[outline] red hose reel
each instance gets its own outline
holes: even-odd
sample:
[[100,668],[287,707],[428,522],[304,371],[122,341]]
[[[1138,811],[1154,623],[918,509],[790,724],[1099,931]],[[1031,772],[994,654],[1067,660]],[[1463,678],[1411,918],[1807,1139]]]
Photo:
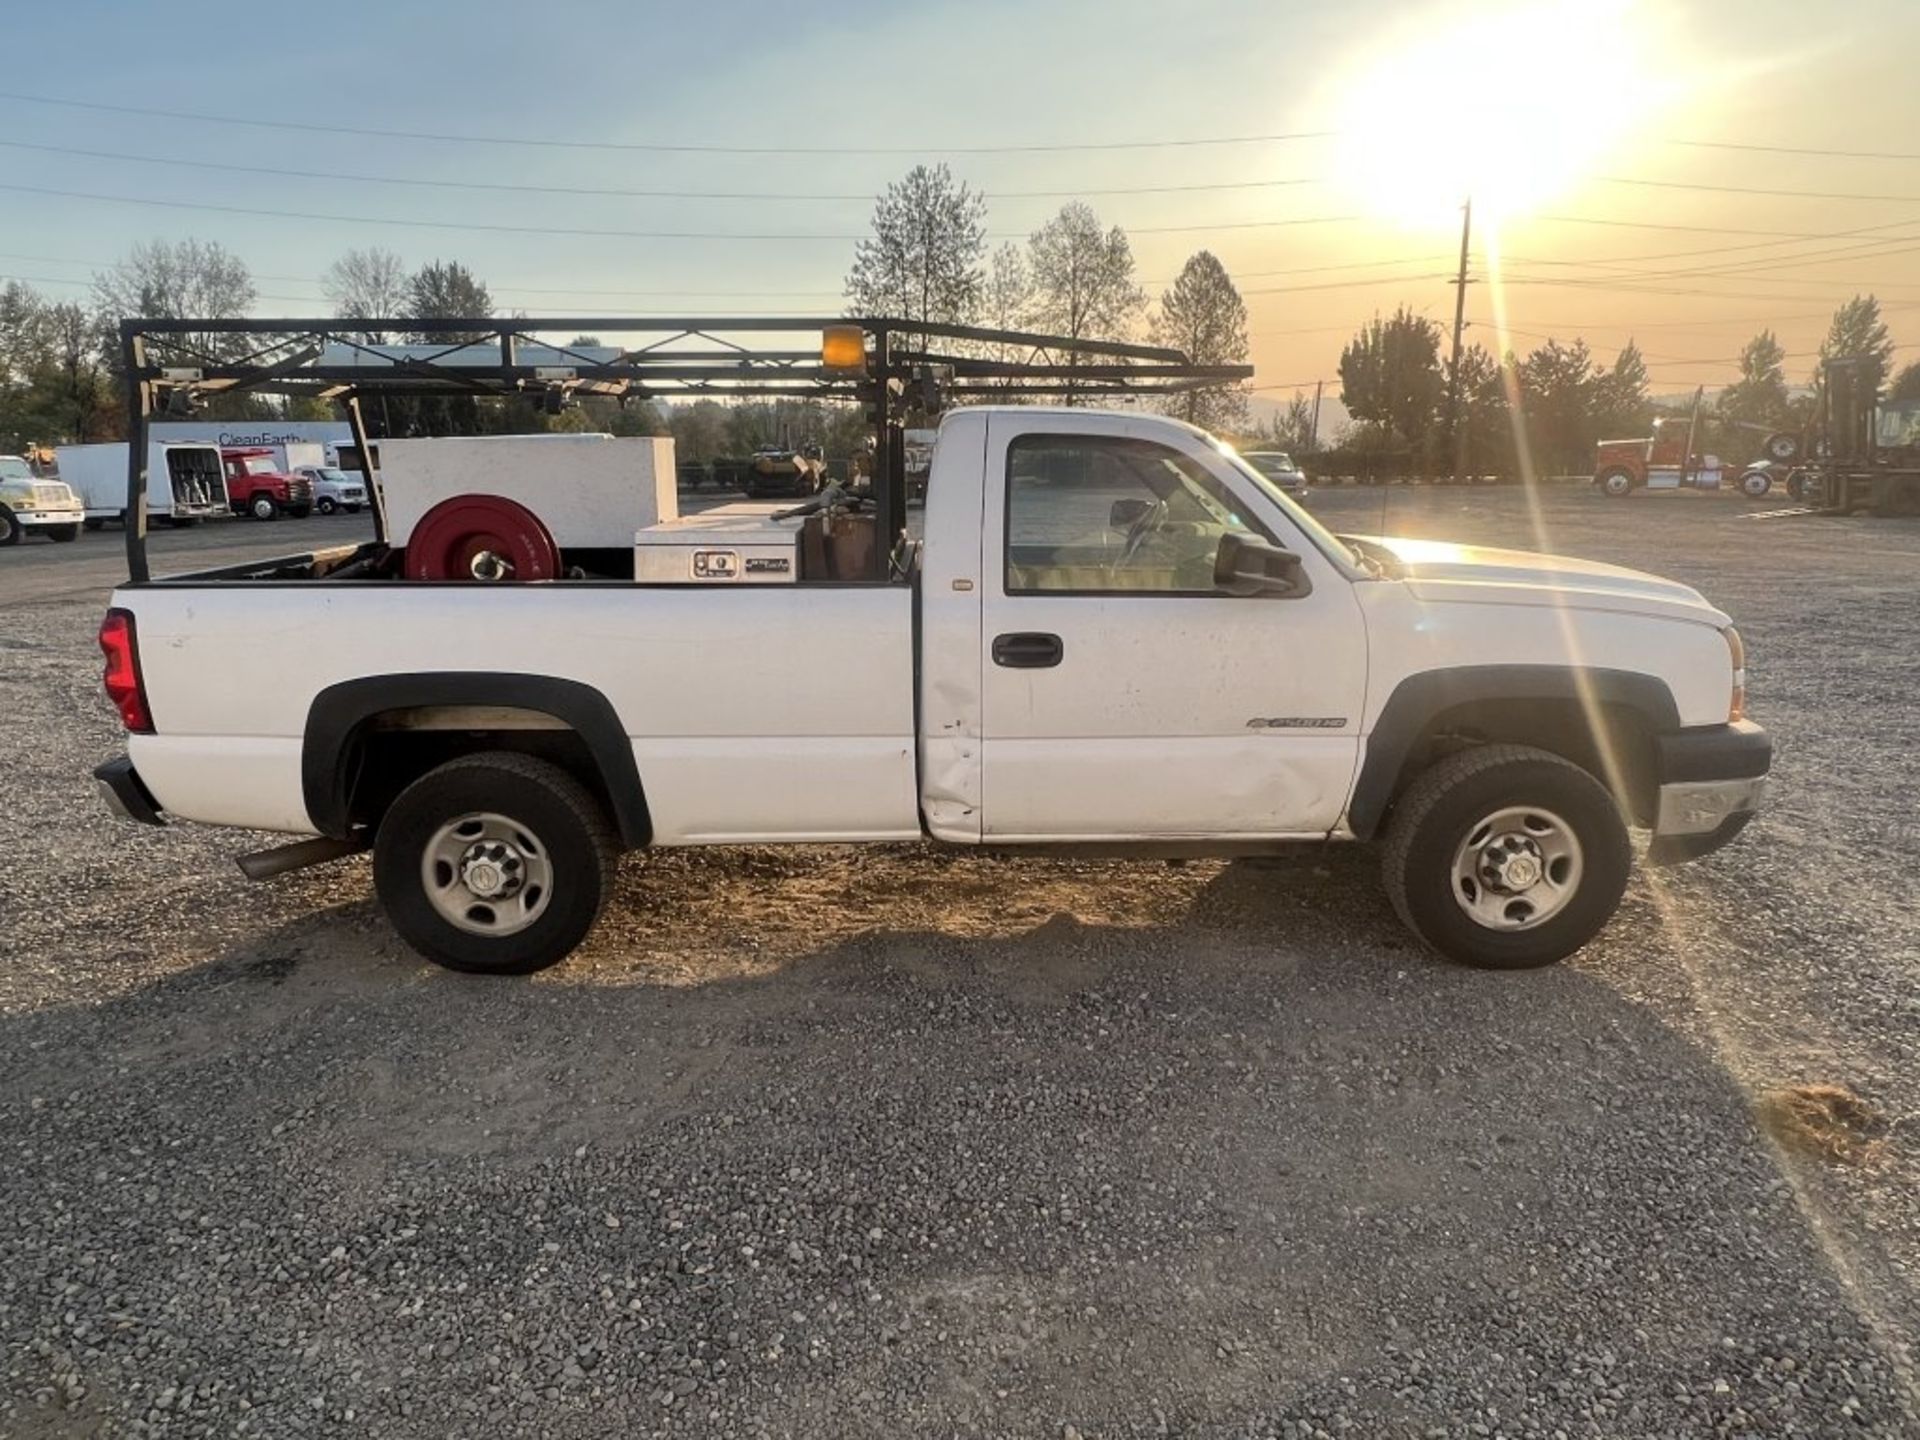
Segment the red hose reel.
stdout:
[[453,497],[435,504],[416,522],[405,548],[404,573],[408,580],[435,581],[528,582],[554,579],[560,572],[560,551],[547,528],[531,510],[511,499],[494,495],[476,494]]

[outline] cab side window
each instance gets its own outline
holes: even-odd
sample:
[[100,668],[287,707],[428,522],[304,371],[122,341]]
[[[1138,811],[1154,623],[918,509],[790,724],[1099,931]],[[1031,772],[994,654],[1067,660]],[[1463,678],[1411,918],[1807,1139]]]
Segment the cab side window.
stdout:
[[1231,533],[1272,538],[1242,510],[1231,494],[1197,461],[1159,443],[1117,437],[1034,434],[1015,438],[1007,454],[1005,587],[1008,594],[1037,593],[1215,595],[1214,567],[1222,536]]

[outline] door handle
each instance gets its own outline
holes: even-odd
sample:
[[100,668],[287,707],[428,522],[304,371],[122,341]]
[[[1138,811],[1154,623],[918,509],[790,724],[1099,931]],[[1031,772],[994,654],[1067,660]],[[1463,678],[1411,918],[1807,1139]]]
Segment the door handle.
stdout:
[[1064,653],[1063,641],[1057,634],[1038,632],[1017,632],[998,635],[992,640],[991,653],[994,664],[1008,668],[1049,668],[1060,664]]

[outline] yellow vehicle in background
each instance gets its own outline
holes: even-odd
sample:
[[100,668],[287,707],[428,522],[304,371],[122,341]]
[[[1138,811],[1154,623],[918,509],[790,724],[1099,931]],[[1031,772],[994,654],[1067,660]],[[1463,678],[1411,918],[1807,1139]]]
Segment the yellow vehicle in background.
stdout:
[[17,455],[0,455],[0,547],[15,545],[27,534],[38,532],[57,542],[71,542],[79,536],[84,513],[82,503],[62,481],[38,478],[29,460]]

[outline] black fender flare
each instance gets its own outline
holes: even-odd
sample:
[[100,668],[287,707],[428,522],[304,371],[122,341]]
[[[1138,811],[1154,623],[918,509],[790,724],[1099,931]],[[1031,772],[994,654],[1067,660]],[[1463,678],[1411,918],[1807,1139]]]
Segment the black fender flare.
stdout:
[[300,765],[303,796],[310,819],[320,835],[349,839],[355,750],[371,719],[387,711],[439,706],[479,705],[517,708],[551,716],[581,736],[597,766],[624,844],[636,849],[651,839],[651,824],[629,736],[610,701],[600,690],[580,682],[547,676],[494,672],[427,672],[375,676],[343,682],[319,691],[309,707]]
[[1365,754],[1348,807],[1348,823],[1356,838],[1372,838],[1385,814],[1412,749],[1438,716],[1460,705],[1486,701],[1570,701],[1623,707],[1641,714],[1653,735],[1680,730],[1679,710],[1667,683],[1653,675],[1605,668],[1552,665],[1486,665],[1442,669],[1411,674],[1396,685],[1366,741]]

